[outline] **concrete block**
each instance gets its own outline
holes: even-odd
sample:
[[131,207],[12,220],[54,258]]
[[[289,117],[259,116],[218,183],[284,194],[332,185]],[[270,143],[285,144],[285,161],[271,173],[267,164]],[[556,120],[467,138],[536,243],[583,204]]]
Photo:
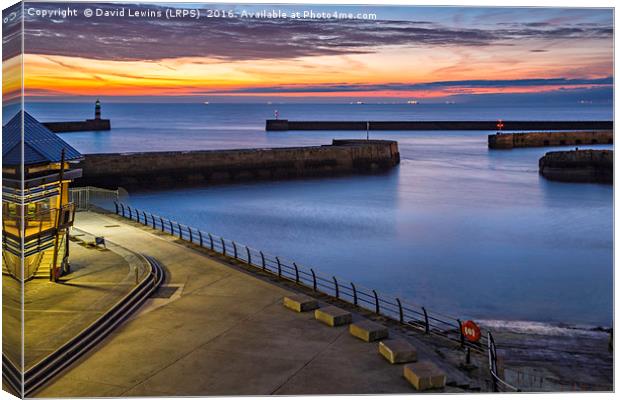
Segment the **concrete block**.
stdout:
[[392,339],[388,340],[384,340],[379,343],[379,353],[392,364],[403,363],[412,363],[417,361],[417,351],[415,347],[407,341],[403,339]]
[[317,300],[308,296],[302,295],[290,295],[283,298],[283,304],[285,307],[298,312],[304,312],[313,310],[318,309],[319,305]]
[[433,363],[429,361],[421,361],[416,363],[406,364],[404,367],[403,375],[414,387],[417,390],[422,391],[432,389],[439,389],[444,387],[446,382],[446,377],[445,372],[438,367]]
[[349,331],[351,335],[367,342],[370,342],[386,338],[388,337],[388,329],[384,326],[380,324],[373,322],[369,320],[363,320],[354,323],[349,326]]
[[349,312],[334,306],[328,306],[315,310],[315,319],[316,319],[332,327],[350,324],[352,320],[352,316]]

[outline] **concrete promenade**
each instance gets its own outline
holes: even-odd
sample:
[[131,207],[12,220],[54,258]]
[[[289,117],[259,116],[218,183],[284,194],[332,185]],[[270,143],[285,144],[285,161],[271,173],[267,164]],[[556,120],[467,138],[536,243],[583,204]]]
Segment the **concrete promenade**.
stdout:
[[[296,313],[282,307],[282,298],[291,291],[243,272],[179,243],[173,237],[123,222],[114,217],[90,212],[81,212],[76,215],[76,227],[113,241],[134,251],[146,253],[158,259],[167,269],[168,279],[160,293],[146,303],[136,316],[122,326],[87,355],[36,394],[37,397],[227,395],[384,393],[409,393],[415,391],[402,376],[402,365],[391,365],[378,355],[376,343],[369,344],[350,336],[346,327],[330,328],[314,320],[312,313]],[[431,351],[418,348],[419,359],[439,358]],[[447,391],[460,391],[453,387],[447,387]],[[355,314],[354,320],[362,318]]]
[[36,279],[26,282],[24,297],[24,329],[25,365],[27,369],[71,339],[106,312],[135,286],[135,277],[137,269],[138,279],[142,280],[147,272],[147,265],[133,253],[112,244],[107,244],[107,249],[85,245],[94,242],[94,237],[74,230],[71,235],[77,235],[70,243],[72,273],[62,277],[59,283],[52,283],[45,279]]

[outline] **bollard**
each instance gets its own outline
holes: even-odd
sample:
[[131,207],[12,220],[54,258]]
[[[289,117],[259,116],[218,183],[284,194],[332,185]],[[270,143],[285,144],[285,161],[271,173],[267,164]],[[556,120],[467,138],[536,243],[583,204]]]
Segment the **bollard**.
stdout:
[[251,253],[249,248],[246,246],[245,245],[247,256],[247,263],[250,265],[252,265],[251,257]]
[[295,281],[298,285],[300,281],[298,266],[294,261],[293,264],[295,271],[295,276],[296,276]]
[[339,289],[338,282],[335,276],[332,277],[334,282],[335,288],[335,295],[338,300],[340,298],[339,293]]
[[266,270],[266,264],[264,255],[262,251],[260,251],[262,265],[262,269],[265,270]]
[[357,293],[355,285],[354,285],[352,281],[351,284],[353,295],[354,305],[357,306],[358,304],[358,300]]
[[279,257],[276,257],[276,259],[278,267],[278,277],[281,277],[282,275],[281,263],[280,262]]
[[427,334],[431,333],[430,332],[429,320],[427,312],[425,308],[426,307],[422,307],[422,310],[424,314],[425,322],[425,333]]
[[404,323],[404,318],[402,304],[399,298],[396,298],[397,304],[398,304],[399,312],[399,319],[400,323]]

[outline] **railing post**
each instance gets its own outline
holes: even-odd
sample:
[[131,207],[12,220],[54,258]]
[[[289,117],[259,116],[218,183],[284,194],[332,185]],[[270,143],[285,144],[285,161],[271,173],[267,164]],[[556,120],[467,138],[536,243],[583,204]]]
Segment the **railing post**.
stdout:
[[153,214],[149,214],[151,215],[152,225],[153,229],[155,229],[156,228],[154,215]]
[[164,232],[165,230],[165,228],[164,224],[163,217],[159,217],[161,225],[161,231]]
[[210,248],[213,252],[214,250],[214,241],[212,236],[209,232],[208,234],[210,242]]
[[199,237],[199,241],[200,247],[203,247],[203,238],[202,233],[199,229],[198,231]]
[[456,320],[458,323],[459,328],[460,342],[461,347],[465,346],[464,345],[464,336],[462,328],[462,324],[460,319],[456,319]]
[[298,267],[296,263],[294,261],[293,264],[295,271],[295,281],[298,285],[300,282],[300,280]]
[[183,235],[181,226],[179,222],[177,222],[177,224],[179,231],[179,237],[182,241],[183,239]]
[[397,304],[398,304],[399,312],[399,319],[400,323],[404,323],[404,316],[403,311],[402,304],[399,298],[396,298]]
[[358,305],[358,301],[357,292],[356,288],[353,282],[351,282],[351,284],[353,295],[354,305],[356,306]]
[[127,208],[129,213],[129,218],[131,222],[132,219],[132,211],[130,206],[128,204]]
[[281,263],[279,259],[280,258],[276,256],[276,259],[278,267],[278,277],[281,277],[282,275]]
[[425,333],[428,334],[430,333],[430,329],[429,322],[428,314],[425,308],[426,307],[422,307],[422,310],[424,314],[425,322]]
[[313,289],[316,293],[317,289],[317,284],[316,275],[313,269],[312,268],[310,269],[313,279]]
[[224,239],[222,237],[220,238],[221,242],[223,251],[223,253],[221,254],[226,255],[226,245]]
[[251,257],[251,253],[249,248],[246,246],[245,245],[247,257],[247,263],[250,265],[252,265]]
[[120,206],[121,204],[122,216],[123,217],[125,217],[125,208],[123,204],[121,202]]
[[234,259],[237,259],[238,258],[237,249],[236,243],[233,241],[232,240],[233,250]]
[[262,251],[260,251],[261,260],[262,264],[262,269],[265,270],[266,270],[266,264],[264,255]]
[[191,226],[188,225],[189,237],[190,244],[191,243],[193,243],[193,235]]
[[115,214],[118,215],[119,213],[119,207],[117,202],[115,201],[114,200],[115,210]]
[[144,225],[145,225],[149,224],[147,223],[147,219],[145,211],[141,212],[143,213],[144,221]]
[[171,233],[173,237],[174,235],[174,228],[171,220],[168,220],[169,222]]
[[333,279],[335,287],[335,294],[337,299],[339,299],[339,287],[338,282],[335,276],[333,276]]
[[375,301],[375,310],[376,314],[380,314],[380,309],[378,295],[377,293],[374,289],[372,290],[374,295]]

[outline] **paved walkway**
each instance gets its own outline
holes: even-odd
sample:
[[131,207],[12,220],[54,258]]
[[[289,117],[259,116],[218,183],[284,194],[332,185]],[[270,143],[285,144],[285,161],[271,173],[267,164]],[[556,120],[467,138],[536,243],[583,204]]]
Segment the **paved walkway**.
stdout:
[[76,227],[103,236],[123,246],[157,257],[167,269],[167,289],[159,291],[170,297],[150,299],[138,316],[126,323],[77,364],[39,392],[36,396],[61,397],[221,395],[408,393],[414,390],[402,377],[402,366],[390,365],[377,354],[377,344],[368,344],[350,336],[346,327],[330,328],[314,320],[311,313],[300,314],[287,310],[281,305],[282,297],[290,291],[225,265],[179,243],[169,236],[142,229],[101,214],[81,212],[76,215]]
[[[72,273],[62,277],[60,283],[53,283],[46,279],[32,279],[24,283],[24,362],[27,369],[69,340],[103,314],[135,286],[135,271],[138,270],[138,278],[142,279],[147,272],[146,264],[134,254],[110,243],[106,249],[89,246],[95,239],[90,235],[73,231],[74,237],[70,243]],[[15,301],[19,302],[19,293],[21,289],[18,281],[7,275],[3,275],[3,314],[7,315],[3,321],[3,330],[11,333],[3,345],[3,351],[16,365],[20,364],[19,316],[15,311]]]

